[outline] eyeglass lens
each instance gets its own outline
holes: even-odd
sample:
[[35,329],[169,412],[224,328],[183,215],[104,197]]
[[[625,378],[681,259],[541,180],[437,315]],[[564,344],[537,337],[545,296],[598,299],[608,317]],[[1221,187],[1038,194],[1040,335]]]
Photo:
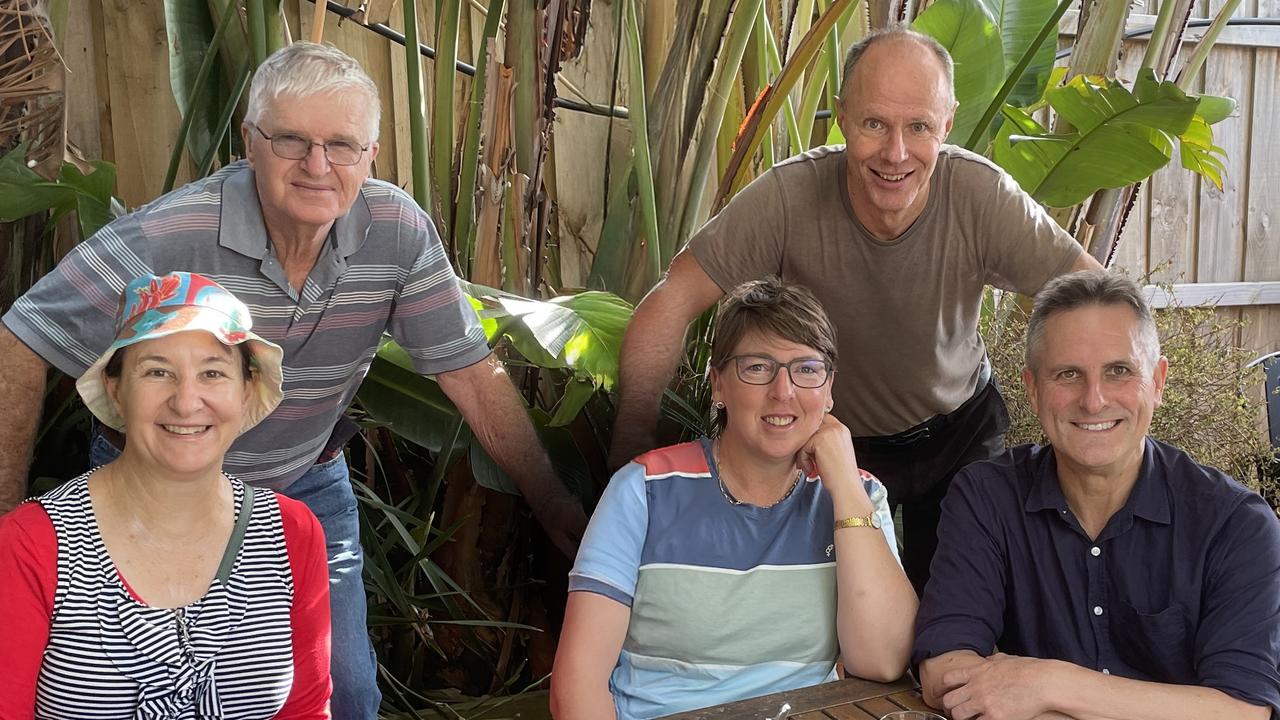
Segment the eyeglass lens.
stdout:
[[829,370],[825,361],[817,359],[799,359],[784,365],[771,358],[758,356],[738,356],[734,358],[739,379],[746,383],[756,385],[766,385],[773,381],[781,367],[786,367],[792,383],[798,387],[809,388],[822,387],[828,380]]
[[[280,133],[270,137],[270,141],[273,152],[281,158],[293,160],[301,160],[307,157],[313,144],[319,145],[299,136],[286,133]],[[344,141],[330,141],[322,144],[327,160],[331,163],[337,165],[353,165],[358,162],[364,151],[360,146]]]

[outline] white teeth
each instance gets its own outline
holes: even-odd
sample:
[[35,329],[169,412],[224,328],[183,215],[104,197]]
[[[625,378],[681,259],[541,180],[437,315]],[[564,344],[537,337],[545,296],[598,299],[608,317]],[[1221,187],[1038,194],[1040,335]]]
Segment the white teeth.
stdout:
[[1096,423],[1078,423],[1078,426],[1085,430],[1096,431],[1108,430],[1117,425],[1119,421],[1108,421],[1110,422]]
[[776,426],[786,426],[791,424],[794,422],[794,418],[788,417],[767,416],[763,418],[766,423]]
[[898,181],[906,177],[907,173],[892,175],[884,173],[876,172],[877,175],[886,180],[894,182]]
[[199,426],[195,427],[187,426],[163,425],[164,429],[169,432],[182,435],[191,435],[200,433],[208,429],[208,426]]

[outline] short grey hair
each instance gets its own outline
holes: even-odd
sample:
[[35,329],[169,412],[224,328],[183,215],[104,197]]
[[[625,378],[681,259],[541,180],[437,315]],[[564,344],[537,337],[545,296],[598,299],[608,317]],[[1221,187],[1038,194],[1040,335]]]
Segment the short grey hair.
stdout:
[[883,41],[892,40],[900,40],[912,41],[922,45],[932,52],[942,66],[950,101],[955,102],[954,83],[954,62],[947,49],[932,37],[915,30],[905,23],[895,23],[886,27],[873,31],[854,44],[847,52],[843,66],[843,73],[839,96],[842,105],[846,99],[856,65],[870,47]]
[[370,127],[368,141],[376,141],[379,133],[381,110],[378,88],[356,60],[332,45],[303,42],[296,42],[275,52],[265,59],[255,72],[250,91],[245,121],[256,125],[268,105],[284,95],[299,98],[342,90],[360,92],[368,97]]
[[1153,368],[1159,356],[1160,348],[1159,334],[1153,314],[1141,287],[1130,278],[1102,270],[1085,270],[1063,275],[1049,282],[1036,297],[1026,331],[1024,363],[1033,372],[1037,371],[1045,340],[1045,330],[1048,319],[1056,314],[1087,306],[1125,306],[1133,311],[1138,322],[1140,350],[1146,371]]

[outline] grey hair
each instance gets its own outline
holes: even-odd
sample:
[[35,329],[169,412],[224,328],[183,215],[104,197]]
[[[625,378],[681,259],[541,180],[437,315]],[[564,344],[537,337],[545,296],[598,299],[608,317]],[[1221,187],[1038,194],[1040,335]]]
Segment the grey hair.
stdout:
[[255,72],[250,91],[245,120],[256,125],[267,106],[281,96],[304,97],[342,90],[359,92],[367,96],[370,117],[369,142],[376,141],[379,133],[381,110],[378,88],[356,60],[332,45],[303,42],[296,42],[275,52],[264,60]]
[[886,27],[873,31],[854,44],[847,52],[843,66],[843,73],[839,96],[842,105],[846,99],[856,65],[870,47],[882,41],[893,40],[908,40],[921,44],[933,53],[943,68],[949,100],[954,103],[954,62],[947,49],[932,37],[914,30],[907,23],[895,23]]
[[1159,356],[1160,344],[1158,331],[1153,314],[1141,288],[1130,278],[1100,270],[1086,270],[1063,275],[1049,282],[1036,296],[1026,332],[1024,362],[1033,372],[1037,371],[1045,340],[1045,330],[1048,319],[1055,314],[1088,306],[1124,306],[1132,309],[1138,322],[1140,350],[1146,370],[1153,368]]

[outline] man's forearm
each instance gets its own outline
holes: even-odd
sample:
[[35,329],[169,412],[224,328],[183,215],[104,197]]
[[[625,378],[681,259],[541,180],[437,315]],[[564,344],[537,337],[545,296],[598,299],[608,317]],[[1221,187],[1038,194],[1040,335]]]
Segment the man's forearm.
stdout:
[[1200,720],[1204,718],[1232,718],[1236,720],[1267,720],[1271,715],[1269,708],[1251,705],[1212,688],[1141,681],[1097,672],[1069,663],[1059,661],[1054,663],[1053,679],[1048,685],[1048,701],[1051,709],[1079,720]]
[[642,303],[637,309],[624,336],[620,357],[619,404],[613,428],[613,438],[609,460],[610,470],[622,466],[638,455],[656,447],[655,437],[662,397],[678,363],[683,344],[685,327],[674,328],[670,320],[662,317],[662,310],[653,303]]
[[445,392],[454,402],[477,438],[502,470],[514,481],[552,542],[568,557],[573,558],[587,523],[587,517],[579,500],[572,495],[556,475],[546,452],[534,429],[526,409],[501,363],[491,355],[485,360],[463,369],[438,375],[437,380]]
[[0,415],[0,515],[8,511],[25,498],[32,446],[39,422],[48,365],[7,329],[0,325],[0,362],[4,362],[5,368],[0,374],[0,406],[5,410]]
[[492,356],[470,367],[436,376],[440,385],[458,407],[477,438],[495,461],[514,481],[526,499],[534,506],[549,495],[568,493],[555,475],[545,451],[533,428],[526,409],[500,361]]

